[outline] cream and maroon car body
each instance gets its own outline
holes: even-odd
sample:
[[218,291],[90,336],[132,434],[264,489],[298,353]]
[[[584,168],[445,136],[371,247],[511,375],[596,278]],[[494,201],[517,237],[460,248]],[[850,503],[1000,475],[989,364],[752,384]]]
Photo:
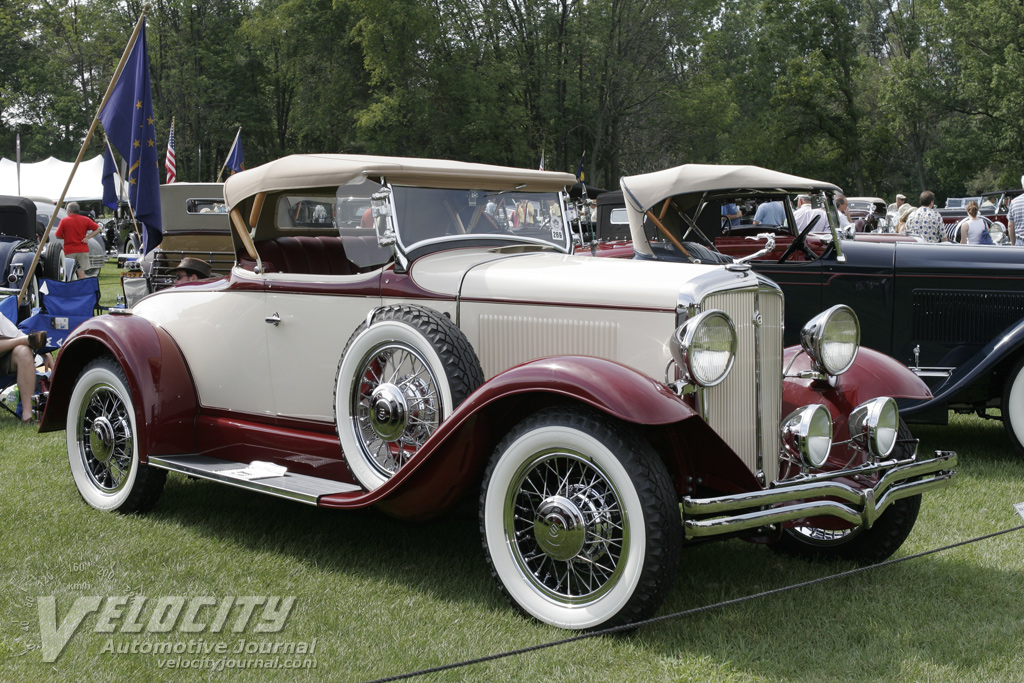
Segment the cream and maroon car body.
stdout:
[[[563,188],[575,180],[568,174],[419,159],[308,154],[290,157],[230,177],[223,190],[234,228],[235,265],[225,277],[178,286],[143,298],[129,311],[92,320],[75,332],[60,355],[42,431],[66,429],[71,470],[84,500],[99,509],[140,510],[155,504],[168,470],[329,508],[377,507],[395,516],[418,520],[441,514],[469,496],[480,496],[482,539],[492,571],[513,605],[535,618],[567,628],[593,628],[640,620],[655,612],[671,585],[683,542],[714,536],[741,536],[797,551],[876,560],[895,552],[914,524],[921,493],[951,479],[956,454],[941,451],[924,460],[899,428],[893,397],[927,397],[927,389],[905,366],[851,342],[856,321],[842,309],[808,329],[808,350],[782,348],[783,300],[779,287],[745,267],[649,263],[573,255]],[[818,343],[851,355],[846,368],[823,369]]]

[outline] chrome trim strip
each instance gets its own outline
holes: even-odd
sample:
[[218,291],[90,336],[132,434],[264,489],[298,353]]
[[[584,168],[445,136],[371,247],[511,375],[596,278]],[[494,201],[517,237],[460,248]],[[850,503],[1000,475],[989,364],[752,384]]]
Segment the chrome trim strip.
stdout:
[[[889,505],[900,499],[945,486],[955,474],[957,455],[951,451],[936,451],[933,459],[896,466],[886,473],[873,488],[861,489],[845,484],[822,479],[781,485],[776,488],[742,494],[703,499],[684,497],[682,501],[685,534],[688,539],[747,530],[811,516],[835,517],[851,523],[870,527]],[[868,467],[827,474],[831,478],[845,477],[864,473]],[[731,512],[740,514],[700,520],[686,518],[697,515],[724,514]],[[891,465],[890,461],[873,466],[876,471]],[[821,498],[837,498],[853,505],[845,505],[841,502]],[[934,475],[928,479],[910,481],[928,475]],[[780,506],[757,510],[751,509],[764,506]]]
[[247,463],[228,461],[201,455],[183,455],[179,456],[149,456],[148,465],[155,467],[290,500],[316,505],[321,496],[362,490],[357,485],[288,472],[284,476],[250,480],[241,479],[222,473],[226,470],[235,470],[246,467]]

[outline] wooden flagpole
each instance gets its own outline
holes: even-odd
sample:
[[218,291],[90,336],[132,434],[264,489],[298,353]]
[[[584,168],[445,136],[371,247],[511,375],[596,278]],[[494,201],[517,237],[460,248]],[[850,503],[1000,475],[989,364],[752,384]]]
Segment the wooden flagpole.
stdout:
[[[146,14],[151,10],[151,5],[147,1],[143,8],[128,44],[118,64],[112,79],[97,110],[61,195],[57,202],[57,208],[61,207],[74,177],[99,122],[99,116],[118,81],[128,58],[134,46],[141,31]],[[51,216],[49,222],[39,243],[30,269],[25,275],[22,287],[18,296],[18,305],[20,306],[25,296],[30,280],[38,265],[43,247],[47,240],[58,213],[55,209]]]

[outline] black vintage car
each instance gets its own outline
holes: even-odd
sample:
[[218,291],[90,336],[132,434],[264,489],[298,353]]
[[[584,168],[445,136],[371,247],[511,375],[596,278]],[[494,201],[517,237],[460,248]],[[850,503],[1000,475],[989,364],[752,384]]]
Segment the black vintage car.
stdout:
[[0,196],[0,274],[4,278],[0,286],[0,295],[19,293],[26,279],[30,281],[19,314],[19,318],[28,316],[28,310],[38,305],[39,297],[39,280],[44,277],[62,281],[66,279],[67,268],[62,244],[55,241],[46,244],[34,271],[32,265],[37,247],[37,205],[30,199],[13,196]]
[[[1017,452],[1024,457],[1024,251],[1013,247],[924,243],[918,238],[901,235],[856,233],[840,230],[831,197],[841,190],[835,185],[750,166],[689,165],[620,179],[635,258],[671,261],[721,259],[747,262],[732,267],[748,267],[775,280],[785,292],[786,344],[797,343],[802,321],[840,302],[852,306],[860,319],[862,344],[891,355],[907,365],[930,385],[934,398],[900,404],[900,413],[908,422],[946,424],[949,410],[1002,420]],[[820,210],[817,223],[798,233],[794,208],[798,195],[807,195]],[[756,208],[768,201],[780,202],[784,217],[780,224],[755,222]],[[721,206],[729,203],[756,207],[733,225],[723,224]],[[597,234],[611,227],[598,224]]]

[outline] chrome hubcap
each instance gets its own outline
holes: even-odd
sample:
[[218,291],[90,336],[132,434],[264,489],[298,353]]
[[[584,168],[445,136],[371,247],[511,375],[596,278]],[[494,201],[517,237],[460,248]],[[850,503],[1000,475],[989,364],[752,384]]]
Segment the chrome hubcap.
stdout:
[[438,383],[425,360],[414,349],[392,341],[374,349],[361,361],[353,390],[353,418],[359,443],[369,462],[382,474],[390,477],[415,454],[441,422],[441,402],[438,390]]
[[534,523],[534,535],[539,547],[552,558],[563,561],[571,559],[579,555],[585,544],[587,531],[585,527],[586,521],[581,511],[569,500],[561,496],[552,496],[541,503],[537,511],[537,517]]
[[114,451],[114,433],[112,425],[106,417],[101,416],[94,420],[89,436],[89,444],[92,455],[97,462],[104,464],[108,463]]
[[77,436],[79,451],[85,471],[94,485],[104,493],[115,493],[125,486],[130,475],[134,456],[134,439],[128,407],[113,386],[101,383],[91,388],[84,398],[79,413]]
[[508,543],[521,572],[539,593],[565,604],[585,604],[609,592],[621,576],[629,548],[628,522],[618,492],[604,473],[593,461],[582,454],[559,449],[534,454],[519,470],[512,482],[505,504],[505,528]]

